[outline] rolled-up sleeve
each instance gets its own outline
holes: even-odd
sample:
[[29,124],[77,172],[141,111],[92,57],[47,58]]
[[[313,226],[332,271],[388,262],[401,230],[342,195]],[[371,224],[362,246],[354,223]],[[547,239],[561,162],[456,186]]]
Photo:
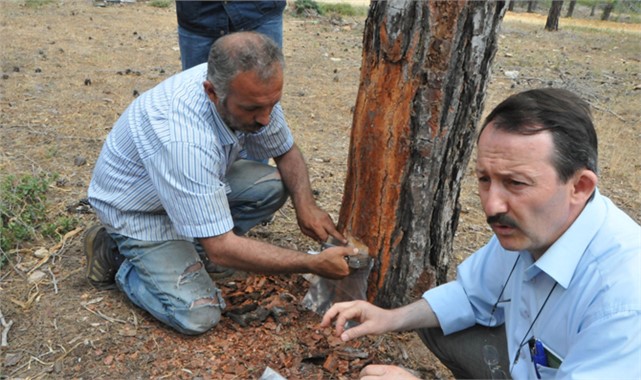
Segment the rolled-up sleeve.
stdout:
[[435,314],[445,335],[462,330],[475,324],[475,318],[474,311],[469,302],[466,293],[460,283],[453,281],[429,290],[423,294],[423,298],[428,302]]

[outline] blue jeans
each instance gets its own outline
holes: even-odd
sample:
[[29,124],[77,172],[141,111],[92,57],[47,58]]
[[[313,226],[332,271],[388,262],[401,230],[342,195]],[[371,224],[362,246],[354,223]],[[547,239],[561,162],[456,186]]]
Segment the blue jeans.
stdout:
[[227,22],[223,25],[217,26],[220,30],[220,34],[217,36],[208,35],[203,33],[197,33],[189,30],[178,25],[179,48],[180,46],[182,70],[186,70],[197,65],[208,61],[208,57],[211,46],[220,36],[234,32],[244,30],[250,30],[262,33],[273,39],[282,50],[283,38],[283,22],[282,11],[263,15],[258,24],[245,28],[236,29],[231,22]]
[[[219,290],[208,274],[199,254],[202,249],[198,242],[176,240],[168,241],[142,241],[115,233],[111,234],[125,260],[116,274],[116,282],[119,289],[137,306],[147,311],[160,321],[184,334],[193,335],[203,333],[215,326],[220,320],[221,312],[225,305]],[[256,225],[270,218],[286,202],[287,194],[276,168],[255,161],[239,160],[234,163],[227,174],[227,180],[232,191],[227,195],[235,225],[234,233],[243,234]]]

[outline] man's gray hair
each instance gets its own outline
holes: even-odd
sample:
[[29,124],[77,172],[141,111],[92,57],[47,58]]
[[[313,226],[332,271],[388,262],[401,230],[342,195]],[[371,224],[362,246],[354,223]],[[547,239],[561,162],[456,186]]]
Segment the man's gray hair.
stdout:
[[213,85],[217,95],[223,103],[228,94],[230,83],[238,73],[249,71],[255,71],[261,80],[268,81],[277,73],[278,69],[284,69],[284,58],[281,50],[272,39],[260,33],[254,32],[237,32],[220,38],[213,44],[208,57],[208,71],[207,78]]

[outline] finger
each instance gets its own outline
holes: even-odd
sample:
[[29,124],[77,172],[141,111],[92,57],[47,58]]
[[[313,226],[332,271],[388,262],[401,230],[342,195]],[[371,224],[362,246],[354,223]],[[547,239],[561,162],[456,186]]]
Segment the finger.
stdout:
[[385,367],[387,366],[381,365],[374,365],[370,364],[362,369],[359,375],[361,378],[361,380],[365,377],[369,376],[373,377],[377,377],[385,375],[386,372]]
[[334,224],[333,224],[330,219],[330,223],[326,228],[327,233],[339,241],[343,244],[347,244],[348,242],[346,238],[335,228]]
[[329,327],[331,324],[331,322],[336,316],[340,311],[340,307],[338,304],[334,304],[329,310],[328,309],[324,315],[320,324],[321,327]]
[[[346,341],[344,342],[354,339],[367,335],[368,333],[366,324],[362,324],[352,327],[348,329],[344,329],[345,323],[351,319],[347,319],[341,326],[343,326],[342,328],[343,332],[340,334],[341,340]],[[338,325],[337,328],[338,331]]]
[[359,308],[350,306],[342,310],[336,315],[335,320],[336,320],[335,325],[336,335],[340,336],[343,341],[347,341],[356,337],[361,336],[353,333],[346,333],[352,330],[353,328],[346,331],[345,327],[348,321],[353,320],[359,320],[360,318],[361,312]]
[[344,254],[345,255],[349,256],[352,255],[356,255],[359,253],[359,249],[354,247],[346,247],[347,249]]

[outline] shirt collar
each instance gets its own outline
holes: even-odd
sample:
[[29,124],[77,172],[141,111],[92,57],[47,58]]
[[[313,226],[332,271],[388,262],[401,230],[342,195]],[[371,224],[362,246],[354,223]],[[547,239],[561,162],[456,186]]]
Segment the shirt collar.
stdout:
[[585,207],[578,217],[567,230],[539,259],[526,269],[525,275],[525,279],[529,280],[542,271],[546,273],[563,287],[567,288],[571,281],[577,266],[585,251],[600,227],[606,212],[606,207],[603,198],[596,188],[594,197]]

